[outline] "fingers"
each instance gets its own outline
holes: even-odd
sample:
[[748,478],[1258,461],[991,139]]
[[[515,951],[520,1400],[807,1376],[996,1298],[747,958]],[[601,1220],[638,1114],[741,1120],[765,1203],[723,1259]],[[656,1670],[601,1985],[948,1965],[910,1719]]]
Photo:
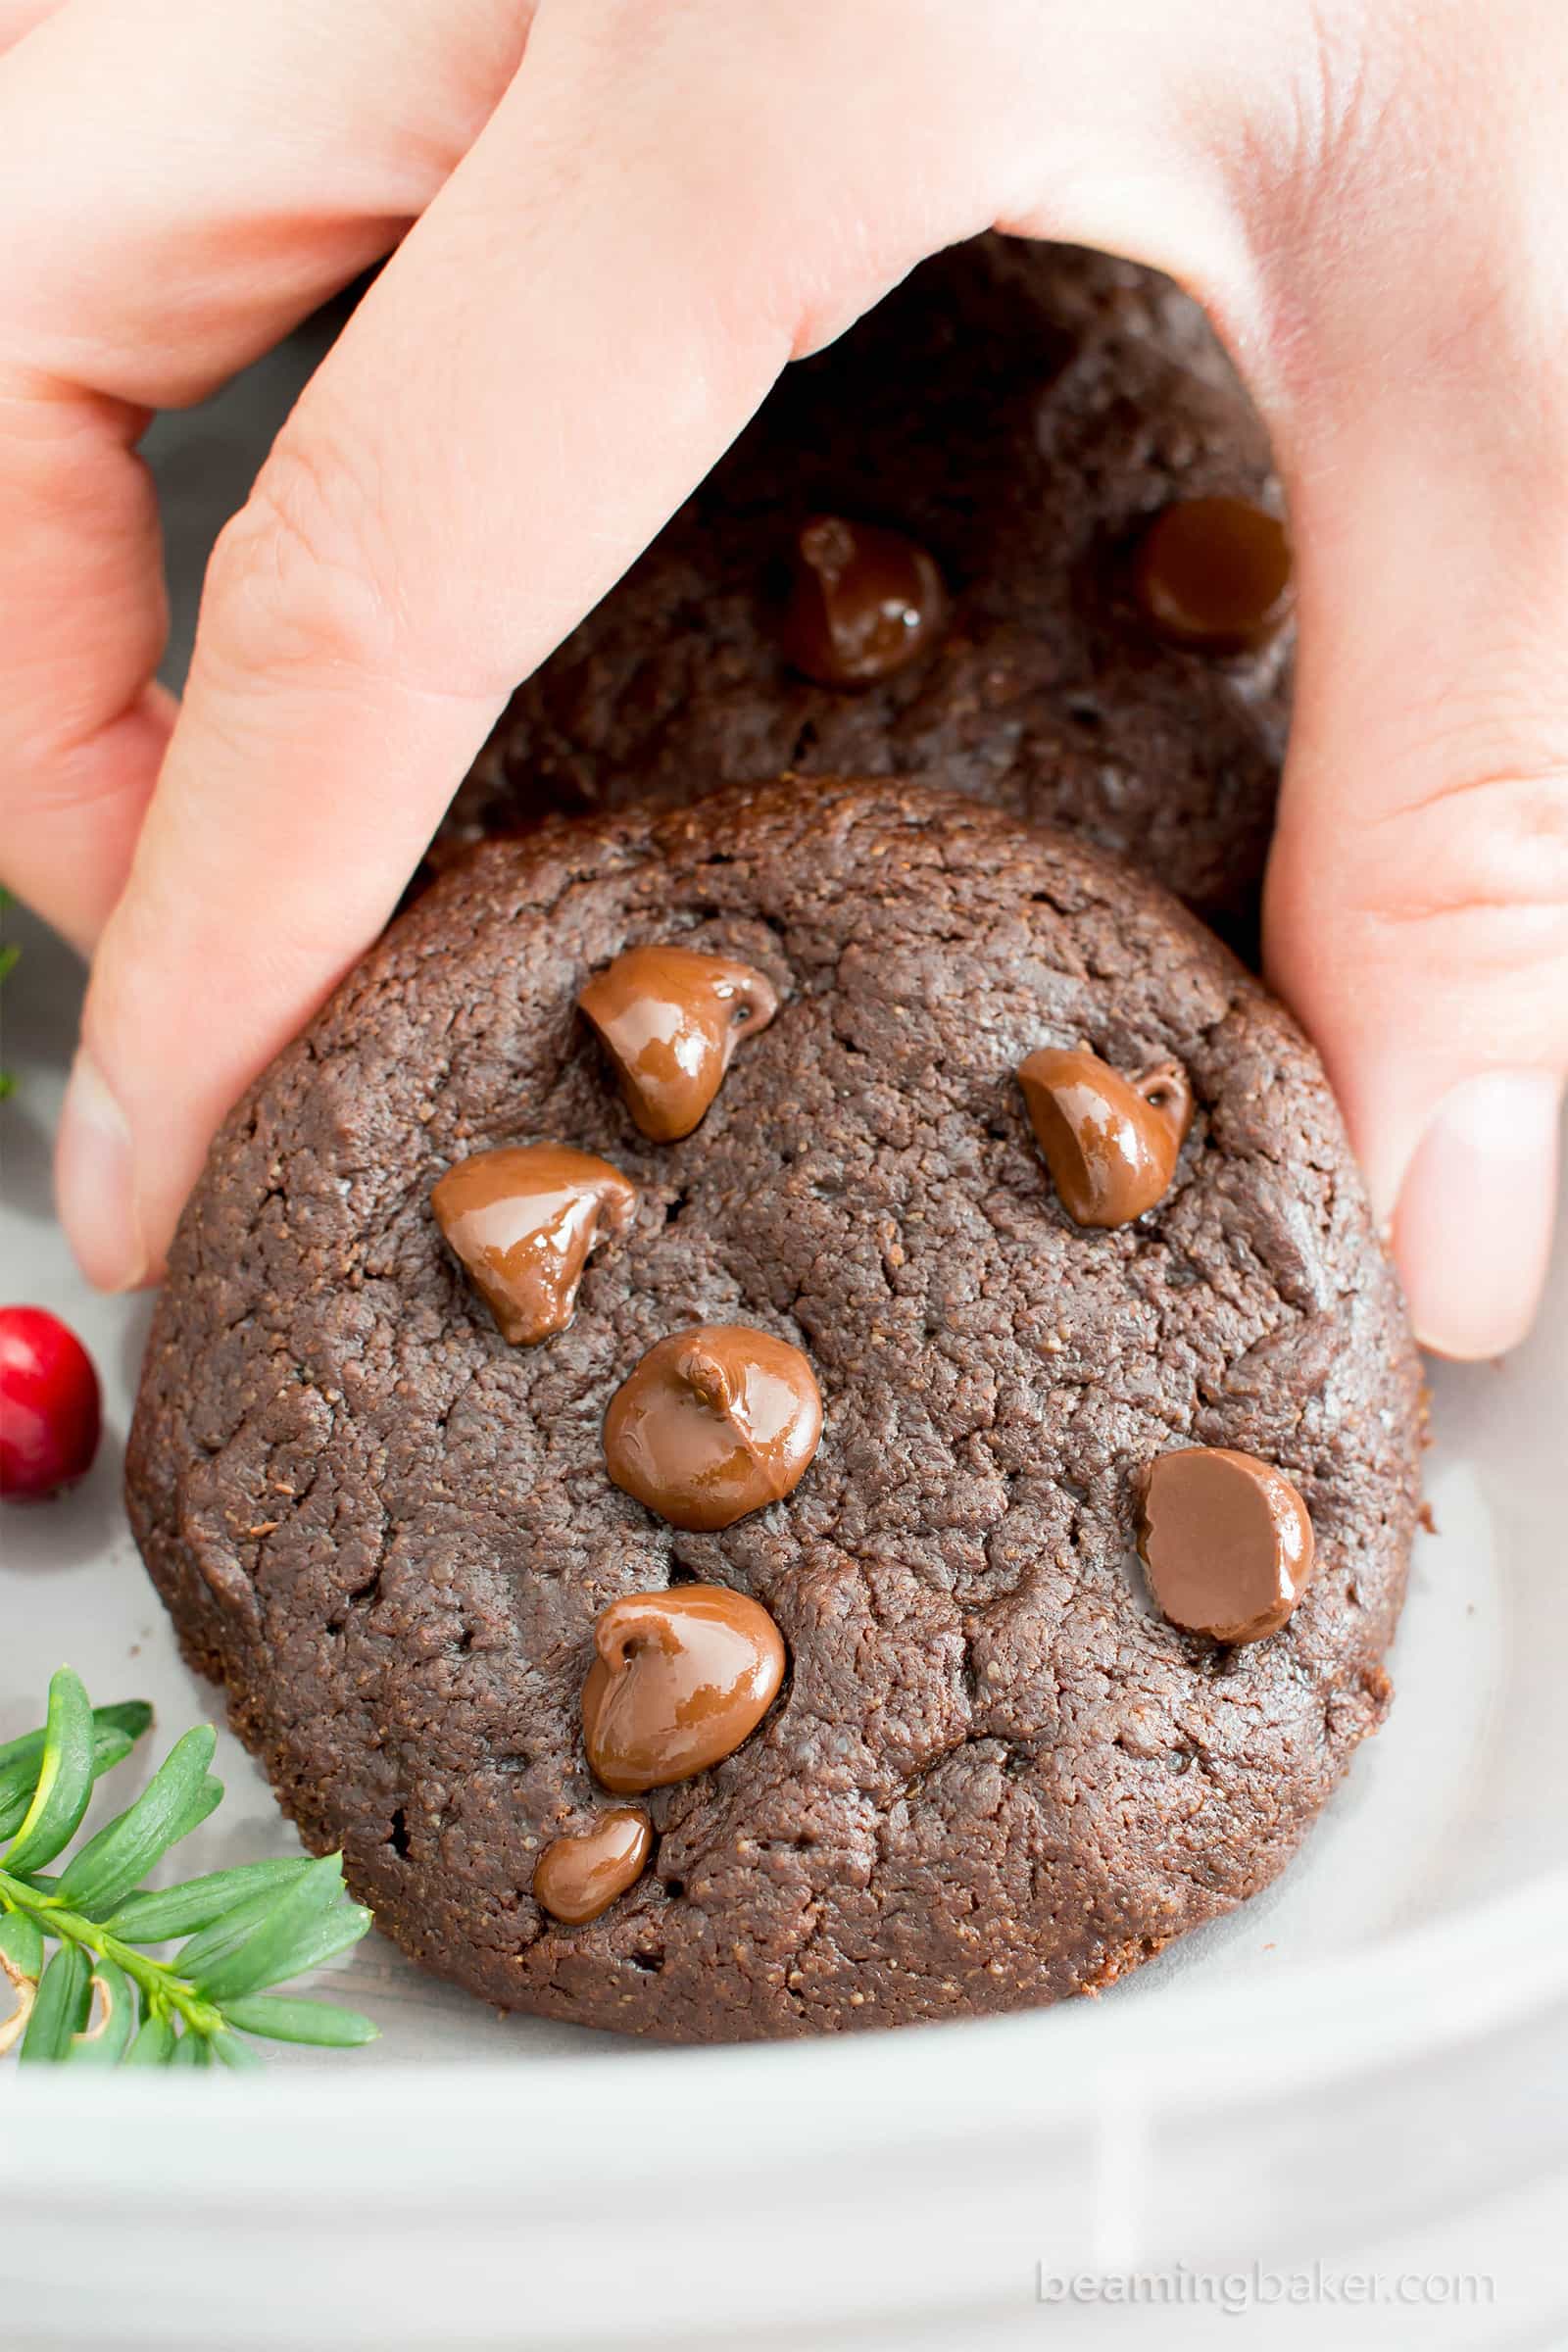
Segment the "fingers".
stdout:
[[[790,352],[797,299],[747,239],[694,233],[691,190],[659,158],[681,153],[676,122],[602,129],[593,172],[583,114],[550,122],[548,88],[513,122],[498,120],[368,296],[282,434],[252,500],[214,554],[185,703],[124,900],[101,941],[84,1026],[88,1061],[74,1085],[60,1143],[60,1204],[87,1271],[106,1284],[141,1279],[155,1268],[217,1119],[382,925],[456,782],[520,676],[613,579],[734,432]],[[549,171],[526,170],[529,150],[550,155]]]
[[[0,62],[0,853],[5,880],[85,949],[121,891],[172,722],[172,704],[152,684],[166,630],[155,501],[133,446],[151,405],[188,401],[209,391],[376,254],[426,202],[491,109],[518,60],[527,11],[493,0],[469,0],[465,44],[454,44],[450,8],[355,0],[326,13],[294,0],[247,0],[219,12],[190,0],[138,10],[75,0],[27,13],[33,27]],[[0,14],[0,47],[25,24]]]
[[0,54],[14,46],[60,4],[62,0],[0,0]]
[[8,233],[0,257],[0,319],[13,356],[43,377],[84,385],[150,408],[200,399],[392,244],[456,167],[517,68],[531,12],[525,0],[340,0],[328,11],[304,0],[154,0],[130,10],[120,0],[65,0],[0,63],[0,200]]
[[[88,1270],[112,1283],[153,1272],[214,1120],[379,926],[444,798],[507,692],[611,582],[734,431],[785,357],[832,334],[926,250],[996,220],[1134,250],[1217,295],[1278,433],[1300,554],[1300,703],[1269,896],[1271,965],[1321,1044],[1398,1251],[1422,1336],[1457,1353],[1507,1346],[1527,1321],[1549,1230],[1556,1097],[1568,1062],[1561,676],[1566,559],[1548,486],[1564,477],[1564,296],[1551,115],[1534,104],[1534,67],[1558,36],[1545,0],[1504,0],[1510,37],[1488,47],[1484,91],[1447,86],[1480,66],[1404,13],[1362,54],[1356,11],[1238,5],[1225,19],[1226,75],[1197,73],[1177,16],[1107,7],[1093,24],[1024,6],[665,12],[604,4],[546,13],[519,79],[371,295],[306,400],[213,567],[187,707],[170,745],[124,900],[103,938],[61,1151],[62,1204]],[[58,816],[124,795],[72,918],[88,929],[143,802],[164,715],[146,697],[149,518],[127,471],[135,402],[192,395],[267,339],[324,270],[318,214],[337,259],[396,230],[452,166],[441,137],[325,142],[416,19],[430,36],[419,64],[446,71],[446,17],[369,0],[327,13],[288,0],[243,27],[176,0],[170,130],[196,121],[213,186],[222,142],[238,148],[243,194],[210,233],[202,172],[162,220],[133,171],[129,229],[53,248],[35,123],[59,49],[88,27],[79,70],[100,74],[95,142],[115,155],[115,7],[74,0],[17,48],[0,76],[0,210],[22,225],[0,306],[19,337],[8,376],[33,416],[59,384],[88,382],[118,405],[75,404],[119,549],[115,590],[32,616],[24,568],[0,559],[0,600],[54,678],[98,681],[53,751]],[[199,61],[274,54],[257,27],[310,38],[239,131],[222,106],[207,138]],[[275,176],[278,91],[328,193],[290,207]],[[181,331],[161,333],[137,268],[162,251]],[[500,35],[440,118],[486,116]],[[40,513],[67,470],[48,458],[12,470]],[[115,636],[140,582],[134,646]],[[400,80],[406,128],[428,126]],[[24,768],[49,765],[24,730]]]
[[[60,1148],[60,1202],[84,1265],[102,1283],[133,1282],[155,1270],[217,1119],[382,925],[455,785],[512,688],[613,581],[733,435],[795,347],[844,322],[908,266],[932,231],[903,219],[880,240],[843,172],[814,172],[782,221],[770,197],[792,172],[800,116],[780,99],[794,46],[771,11],[773,59],[743,56],[732,87],[715,86],[710,42],[667,49],[646,10],[542,17],[524,72],[465,162],[370,291],[281,435],[251,501],[214,555],[185,702],[124,899],[102,939],[85,1018],[86,1062],[71,1097]],[[817,129],[866,176],[870,159],[818,114]],[[866,60],[831,98],[842,118]]]
[[1559,684],[1521,685],[1518,715],[1450,726],[1438,705],[1492,694],[1508,657],[1494,642],[1464,642],[1414,579],[1385,583],[1413,627],[1371,630],[1388,668],[1359,682],[1331,674],[1349,650],[1321,633],[1300,680],[1298,734],[1267,885],[1269,971],[1321,1049],[1400,1268],[1418,1337],[1436,1351],[1464,1358],[1500,1354],[1527,1333],[1544,1281],[1557,1200],[1557,1129],[1568,1048],[1568,758],[1550,742]]
[[1396,1256],[1403,1271],[1418,1337],[1433,1350],[1459,1359],[1496,1357],[1524,1339],[1535,1318],[1545,1277],[1558,1200],[1558,1146],[1563,1082],[1549,1070],[1485,1071],[1458,1082],[1444,1096],[1424,1132],[1400,1189],[1394,1234]]
[[[1026,211],[1037,194],[1042,91],[1061,82],[1062,55],[1031,5],[996,9],[990,48],[963,11],[824,0],[808,9],[547,8],[531,31],[527,63],[475,145],[372,288],[298,409],[212,567],[185,702],[123,901],[101,941],[60,1150],[60,1202],[84,1264],[101,1283],[130,1283],[155,1271],[214,1124],[373,936],[506,695],[606,590],[712,462],[789,356],[834,334],[933,246]],[[1115,153],[1089,169],[1090,130],[1124,110],[1127,61],[1097,31],[1067,86],[1074,214],[1057,227],[1095,229],[1087,190],[1123,190]],[[1123,12],[1124,49],[1150,46],[1145,11]],[[1139,141],[1147,174],[1159,138]]]
[[[1568,288],[1531,230],[1532,214],[1555,182],[1521,126],[1503,120],[1494,145],[1476,144],[1449,175],[1439,144],[1427,157],[1420,237],[1445,267],[1395,272],[1373,256],[1296,258],[1275,405],[1298,550],[1301,631],[1297,718],[1266,901],[1269,970],[1321,1048],[1401,1269],[1418,1337],[1441,1353],[1495,1355],[1525,1335],[1544,1280],[1557,1195],[1557,1144],[1568,1035],[1568,552],[1560,487],[1568,475]],[[1341,205],[1410,238],[1383,157],[1351,140],[1340,147]],[[1452,208],[1432,219],[1432,188],[1448,185]]]
[[5,882],[85,952],[120,891],[172,725],[172,703],[152,682],[166,631],[158,527],[151,485],[130,447],[145,418],[126,405],[12,374],[0,377],[0,647],[8,648],[0,699],[0,855]]

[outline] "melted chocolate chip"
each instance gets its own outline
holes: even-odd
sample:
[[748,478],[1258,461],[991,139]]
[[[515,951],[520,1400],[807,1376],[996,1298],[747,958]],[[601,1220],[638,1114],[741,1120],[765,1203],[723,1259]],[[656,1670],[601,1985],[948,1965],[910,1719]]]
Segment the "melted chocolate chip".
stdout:
[[1235,497],[1212,496],[1177,503],[1165,509],[1151,525],[1140,546],[1134,567],[1134,589],[1150,625],[1168,642],[1219,656],[1255,650],[1275,634],[1289,614],[1293,599],[1292,561],[1284,524],[1266,510]]
[[606,1236],[624,1234],[635,1214],[637,1189],[607,1161],[552,1143],[477,1152],[455,1164],[433,1187],[430,1203],[443,1234],[490,1307],[505,1338],[514,1345],[534,1345],[569,1324],[587,1257]]
[[781,1687],[786,1653],[777,1627],[760,1604],[726,1587],[696,1585],[626,1596],[609,1605],[595,1624],[596,1656],[584,1684],[581,1704],[589,1765],[603,1785],[616,1793],[637,1792],[696,1776],[734,1751],[760,1721]]
[[653,1835],[648,1815],[636,1808],[614,1808],[604,1813],[582,1834],[555,1838],[543,1851],[533,1874],[532,1890],[536,1903],[554,1918],[568,1925],[581,1925],[601,1915],[637,1880],[646,1864]]
[[1193,1113],[1192,1091],[1185,1072],[1175,1061],[1156,1064],[1130,1082],[1090,1051],[1043,1049],[1029,1055],[1018,1070],[1031,1123],[1058,1194],[1069,1213],[1080,1225],[1106,1228],[1130,1223],[1159,1200],[1168,1189]]
[[928,552],[894,530],[830,516],[812,519],[800,530],[794,547],[791,587],[781,625],[781,644],[791,665],[820,684],[849,688],[872,684],[911,661],[931,641],[946,613],[946,598],[939,569]]
[[690,1531],[716,1531],[789,1494],[800,1482],[814,1455],[822,1430],[822,1398],[811,1366],[800,1349],[767,1333],[746,1325],[707,1325],[675,1333],[651,1348],[610,1401],[603,1430],[610,1478],[669,1524]]
[[627,950],[584,986],[577,1001],[616,1064],[624,1099],[639,1129],[656,1143],[679,1140],[697,1127],[719,1090],[736,1043],[768,1026],[778,1010],[778,994],[765,975],[742,961],[674,946],[654,946]]
[[1312,1524],[1300,1495],[1279,1468],[1247,1453],[1219,1448],[1185,1448],[1157,1457],[1149,1475],[1140,1546],[1157,1606],[1173,1624],[1234,1645],[1254,1641],[1278,1630],[1294,1612],[1312,1570],[1314,1547]]

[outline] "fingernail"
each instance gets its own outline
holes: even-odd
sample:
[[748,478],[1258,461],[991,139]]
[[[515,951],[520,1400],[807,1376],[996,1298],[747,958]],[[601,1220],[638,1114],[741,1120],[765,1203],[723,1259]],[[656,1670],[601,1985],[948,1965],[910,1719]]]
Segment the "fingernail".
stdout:
[[81,1268],[95,1286],[110,1293],[133,1289],[148,1279],[151,1262],[137,1220],[133,1184],[133,1159],[129,1124],[86,1048],[77,1053],[67,1091],[56,1151],[56,1191],[58,1210]]
[[1417,1338],[1425,1348],[1466,1360],[1501,1354],[1526,1337],[1545,1276],[1556,1205],[1560,1084],[1546,1072],[1494,1072],[1462,1082],[1444,1099],[1424,1134],[1405,1176],[1395,1218],[1394,1244]]

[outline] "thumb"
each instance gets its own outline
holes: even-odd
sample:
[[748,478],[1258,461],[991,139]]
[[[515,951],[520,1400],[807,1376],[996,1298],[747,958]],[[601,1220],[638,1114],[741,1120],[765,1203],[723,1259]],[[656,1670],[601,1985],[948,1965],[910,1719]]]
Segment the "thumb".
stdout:
[[1348,409],[1298,407],[1285,433],[1300,607],[1299,698],[1264,908],[1267,968],[1322,1052],[1403,1279],[1418,1338],[1456,1358],[1497,1355],[1526,1335],[1544,1283],[1556,1205],[1558,1134],[1568,1037],[1568,381],[1541,393],[1541,351],[1563,352],[1560,324],[1529,364],[1513,333],[1458,335],[1451,315],[1426,324],[1419,315],[1396,321],[1396,341],[1357,345],[1353,321],[1304,356],[1318,383],[1345,387]]

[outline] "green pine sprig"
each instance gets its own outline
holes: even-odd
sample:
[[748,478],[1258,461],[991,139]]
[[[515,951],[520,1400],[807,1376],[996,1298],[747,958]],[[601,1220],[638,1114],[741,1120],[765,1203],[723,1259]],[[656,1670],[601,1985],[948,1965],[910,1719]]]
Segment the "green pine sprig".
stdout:
[[[329,2002],[276,1997],[270,1990],[357,1943],[371,1924],[370,1912],[346,1898],[340,1854],[257,1862],[152,1891],[138,1889],[156,1862],[216,1810],[224,1790],[209,1770],[217,1739],[211,1726],[197,1727],[178,1740],[139,1797],[47,1876],[77,1835],[97,1777],[122,1760],[151,1724],[153,1711],[141,1700],[93,1709],[78,1676],[64,1666],[52,1677],[45,1727],[0,1748],[0,1974],[10,1983],[14,2007],[0,2023],[0,2055],[16,2046],[21,2062],[254,2067],[256,2037],[348,2048],[376,2037],[370,2020]],[[169,1959],[151,1956],[148,1946],[180,1945]]]

